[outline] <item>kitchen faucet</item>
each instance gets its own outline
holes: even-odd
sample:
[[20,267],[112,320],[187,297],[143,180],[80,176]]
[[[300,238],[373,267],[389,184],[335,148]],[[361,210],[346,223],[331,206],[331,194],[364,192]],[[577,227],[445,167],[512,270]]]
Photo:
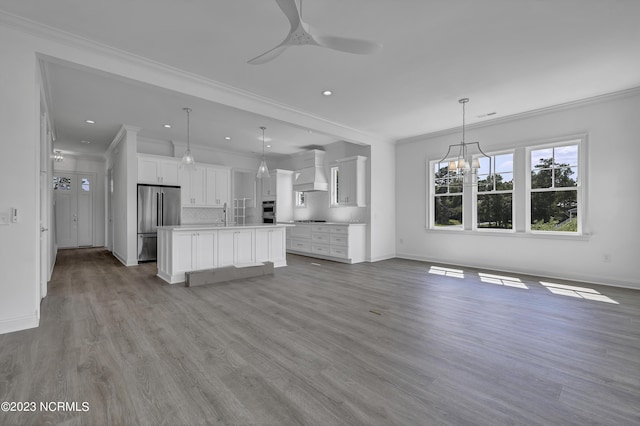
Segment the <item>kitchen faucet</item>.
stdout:
[[223,221],[225,228],[227,225],[227,203],[225,202],[223,206]]

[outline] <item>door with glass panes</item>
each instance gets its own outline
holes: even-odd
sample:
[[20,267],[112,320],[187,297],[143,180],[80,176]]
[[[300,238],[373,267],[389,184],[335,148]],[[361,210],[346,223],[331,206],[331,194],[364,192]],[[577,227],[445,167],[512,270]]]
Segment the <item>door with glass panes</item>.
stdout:
[[87,246],[92,246],[93,242],[92,227],[92,193],[94,182],[94,178],[92,174],[61,173],[55,172],[53,181],[55,200],[56,243],[59,248],[67,248]]

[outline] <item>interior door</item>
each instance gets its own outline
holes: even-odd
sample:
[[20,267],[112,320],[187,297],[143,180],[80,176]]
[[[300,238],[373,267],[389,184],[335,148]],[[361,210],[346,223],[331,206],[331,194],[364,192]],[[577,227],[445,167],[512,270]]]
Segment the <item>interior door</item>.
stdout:
[[53,180],[56,204],[55,208],[56,220],[56,241],[59,248],[69,248],[92,245],[92,200],[93,174],[60,173],[56,172]]

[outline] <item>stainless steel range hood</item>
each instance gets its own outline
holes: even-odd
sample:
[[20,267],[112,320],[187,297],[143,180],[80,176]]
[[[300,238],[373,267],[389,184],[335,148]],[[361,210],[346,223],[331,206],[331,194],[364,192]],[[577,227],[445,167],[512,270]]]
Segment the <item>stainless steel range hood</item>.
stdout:
[[302,153],[301,155],[303,159],[303,169],[296,171],[294,176],[293,189],[295,191],[303,192],[324,191],[328,191],[329,186],[324,167],[324,160],[325,152],[318,150],[310,150]]

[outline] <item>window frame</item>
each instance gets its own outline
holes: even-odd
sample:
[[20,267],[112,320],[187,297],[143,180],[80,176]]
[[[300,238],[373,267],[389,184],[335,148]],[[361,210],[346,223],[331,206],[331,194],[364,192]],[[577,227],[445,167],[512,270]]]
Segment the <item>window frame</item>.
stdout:
[[[429,172],[429,184],[427,190],[428,210],[429,212],[427,222],[427,228],[432,230],[441,231],[452,231],[459,232],[465,230],[465,207],[466,203],[465,201],[464,182],[461,183],[462,187],[462,191],[460,193],[455,193],[437,194],[435,190],[435,165],[438,164],[447,163],[449,159],[444,159],[442,162],[439,158],[438,160],[427,160],[427,165]],[[436,226],[435,221],[435,198],[437,197],[457,195],[458,194],[460,195],[462,204],[462,218],[460,225],[440,226]]]
[[339,188],[339,166],[338,165],[330,167],[330,207],[335,207],[339,206],[339,192],[338,194]]
[[[434,164],[443,162],[440,158],[426,157],[425,220],[425,229],[429,232],[450,232],[457,233],[462,232],[469,235],[479,235],[490,233],[494,236],[536,238],[544,238],[574,240],[590,238],[588,194],[589,176],[589,151],[588,132],[543,139],[532,139],[513,142],[508,148],[492,151],[488,151],[487,155],[493,156],[511,152],[513,156],[513,188],[511,192],[512,196],[512,229],[477,228],[477,188],[470,188],[466,193],[463,186],[462,211],[463,222],[461,227],[444,226],[440,227],[435,227],[435,181]],[[567,187],[560,187],[576,191],[578,223],[577,232],[567,231],[541,231],[531,229],[531,152],[537,150],[548,148],[556,148],[571,145],[578,145],[578,160],[577,165],[578,181],[577,186]]]
[[304,191],[294,191],[294,207],[299,208],[306,208],[306,201],[307,197]]
[[[517,216],[516,211],[517,205],[516,200],[517,174],[515,169],[516,159],[516,149],[513,148],[504,150],[487,152],[486,155],[491,158],[493,158],[500,155],[511,154],[512,158],[512,168],[511,172],[512,178],[512,190],[504,190],[480,192],[475,184],[471,189],[472,193],[472,210],[471,214],[472,220],[472,230],[484,233],[491,233],[495,232],[500,233],[515,233],[517,227],[516,220]],[[477,218],[478,195],[490,195],[493,194],[511,194],[511,216],[512,225],[511,229],[507,228],[482,228],[478,227]],[[476,158],[480,158],[480,155],[473,157]]]
[[[537,235],[580,236],[585,235],[586,203],[585,191],[587,174],[586,161],[586,136],[573,136],[575,137],[559,138],[548,142],[535,145],[530,145],[526,147],[525,162],[526,171],[525,194],[525,232],[530,234]],[[576,186],[567,187],[531,188],[532,179],[531,174],[532,170],[531,157],[532,151],[559,147],[577,145],[577,150],[578,160],[576,166],[578,171],[577,182]],[[575,232],[569,231],[553,231],[535,230],[531,228],[531,219],[532,193],[556,192],[558,191],[576,191],[577,215],[577,229]],[[555,185],[553,178],[552,185]]]

